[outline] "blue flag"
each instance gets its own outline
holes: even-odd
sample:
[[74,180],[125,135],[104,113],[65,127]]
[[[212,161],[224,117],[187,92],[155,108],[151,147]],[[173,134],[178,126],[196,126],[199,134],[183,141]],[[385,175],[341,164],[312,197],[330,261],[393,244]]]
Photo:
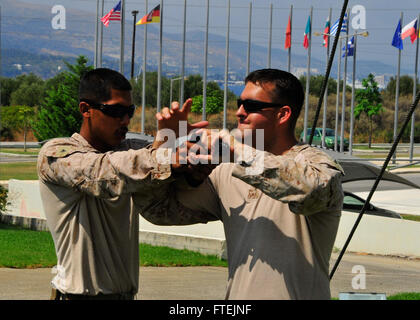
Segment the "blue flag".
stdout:
[[401,20],[399,20],[399,22],[395,31],[392,42],[392,46],[393,46],[401,50],[403,50],[403,42],[401,36]]
[[[347,46],[347,56],[354,56],[354,36],[348,41]],[[346,51],[346,46],[343,46],[342,51],[343,49],[343,53],[342,57],[345,57],[346,54],[345,49]]]
[[[338,27],[340,19],[337,19],[336,21],[331,28],[330,33],[331,36],[334,36],[336,34]],[[339,32],[347,32],[347,13],[345,13],[342,24],[341,31]]]

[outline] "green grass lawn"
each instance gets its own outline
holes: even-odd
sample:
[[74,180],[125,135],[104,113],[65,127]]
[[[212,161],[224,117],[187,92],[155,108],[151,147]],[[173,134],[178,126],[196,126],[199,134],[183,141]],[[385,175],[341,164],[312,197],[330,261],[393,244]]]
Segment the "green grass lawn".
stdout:
[[0,180],[18,179],[19,180],[38,180],[37,170],[36,165],[37,165],[36,160],[32,162],[26,162],[4,163],[0,163]]
[[[54,245],[50,232],[35,231],[19,228],[19,227],[0,224],[0,267],[19,268],[26,268],[49,267],[56,265],[57,261],[55,253]],[[228,263],[214,255],[205,255],[187,250],[181,250],[165,247],[158,247],[145,244],[140,244],[140,264],[143,266],[221,266],[226,267]]]
[[2,148],[1,147],[0,152],[16,154],[21,155],[38,155],[40,148],[27,148],[25,153],[24,148]]
[[420,216],[418,215],[402,214],[400,214],[403,219],[408,220],[420,222]]

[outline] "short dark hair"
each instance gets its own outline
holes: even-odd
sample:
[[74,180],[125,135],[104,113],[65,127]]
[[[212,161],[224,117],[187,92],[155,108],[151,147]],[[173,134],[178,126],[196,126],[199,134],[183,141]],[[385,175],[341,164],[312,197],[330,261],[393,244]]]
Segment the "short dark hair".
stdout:
[[82,76],[79,87],[79,102],[84,99],[93,101],[99,103],[106,101],[111,99],[111,89],[119,90],[124,91],[129,91],[133,89],[129,81],[120,73],[114,70],[109,69],[105,68],[98,68],[88,72]]
[[275,86],[271,93],[272,102],[282,105],[286,105],[290,106],[292,110],[291,121],[291,128],[294,129],[302,107],[304,99],[304,91],[301,83],[292,73],[277,69],[260,69],[252,72],[245,78],[245,84],[249,82],[260,86],[269,83],[273,83]]

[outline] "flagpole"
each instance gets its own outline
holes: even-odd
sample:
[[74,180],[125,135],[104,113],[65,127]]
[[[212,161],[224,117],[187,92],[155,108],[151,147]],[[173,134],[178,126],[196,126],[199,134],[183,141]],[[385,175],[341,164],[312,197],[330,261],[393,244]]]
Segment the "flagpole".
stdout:
[[252,2],[250,2],[249,4],[249,8],[248,27],[248,37],[247,56],[247,60],[246,77],[250,72],[250,60],[251,42],[251,35],[252,17]]
[[[337,50],[338,54],[338,62],[337,69],[338,67],[337,74],[337,84],[336,103],[336,108],[335,127],[335,132],[334,147],[334,151],[338,151],[338,128],[339,108],[340,89],[341,71],[341,50]],[[340,43],[339,48],[343,47],[342,46],[342,41],[340,38]]]
[[310,12],[310,29],[308,39],[308,49],[307,70],[306,84],[305,103],[304,124],[304,135],[303,139],[306,144],[307,141],[307,124],[308,120],[309,104],[309,94],[310,74],[311,50],[311,44],[312,24],[312,16],[313,8],[311,5]]
[[[394,126],[393,141],[395,142],[397,136],[398,124],[398,113],[399,93],[400,73],[401,54],[401,50],[402,49],[398,48],[398,62],[397,69],[396,90],[395,104],[394,121]],[[392,159],[392,163],[395,164],[396,162],[396,153],[398,152],[394,152]],[[401,12],[400,21],[401,29],[403,25],[403,12]]]
[[187,0],[184,0],[184,4],[183,23],[183,32],[182,51],[182,55],[181,72],[180,91],[180,100],[179,102],[181,106],[183,105],[184,101],[184,85],[185,65],[185,52],[186,32],[186,18],[187,4]]
[[273,5],[271,2],[270,6],[269,21],[269,29],[268,46],[268,51],[267,64],[267,68],[271,68],[271,59],[272,35],[272,21],[273,9]]
[[98,44],[99,34],[98,36],[99,30],[98,20],[99,22],[99,0],[97,0],[96,8],[96,12],[95,29],[95,43],[94,62],[94,68],[96,69],[98,66]]
[[356,68],[356,61],[357,41],[357,33],[354,34],[353,55],[353,61],[352,88],[351,103],[350,122],[350,126],[349,147],[349,154],[352,155],[353,136],[354,132],[354,109],[355,89]]
[[[328,97],[328,82],[325,90],[324,99],[323,122],[322,129],[322,148],[326,148],[325,142],[326,128],[327,115]],[[329,60],[330,42],[330,36],[328,35],[327,39],[328,39],[327,45],[326,56],[326,64],[328,65]],[[329,9],[329,13],[328,20],[330,25],[329,30],[330,30],[331,26],[331,22],[332,8]],[[328,31],[329,34],[330,32],[331,31]]]
[[206,120],[206,113],[207,93],[207,79],[208,59],[208,41],[209,21],[209,8],[210,8],[209,4],[209,0],[207,0],[206,9],[206,31],[205,35],[204,56],[204,64],[203,85],[203,95],[202,116],[202,121]]
[[[420,13],[417,20],[417,25],[416,36],[417,34],[416,45],[415,66],[414,78],[413,85],[413,103],[415,100],[417,88],[418,64],[419,43],[420,17]],[[414,145],[415,123],[415,114],[413,111],[411,122],[410,140],[410,144],[409,155],[410,163],[413,162],[414,150]]]
[[[346,92],[347,62],[348,44],[349,24],[347,23],[345,42],[345,49],[344,66],[343,79],[342,100],[342,107],[341,124],[340,145],[340,152],[344,152],[344,137],[345,119],[346,97]],[[350,12],[348,9],[347,16],[348,21],[350,21]]]
[[226,39],[225,64],[224,85],[224,106],[223,129],[226,129],[227,125],[227,114],[228,92],[228,75],[229,65],[228,67],[229,59],[229,45],[230,23],[230,0],[228,0],[227,13],[227,20]]
[[[290,40],[292,36],[292,17],[293,9],[293,5],[291,5],[290,10],[290,15],[289,13],[290,21]],[[288,49],[288,72],[290,72],[291,68],[291,44],[290,47]]]
[[121,0],[121,29],[120,48],[120,73],[123,74],[124,74],[124,28],[125,10],[125,0]]
[[[146,97],[146,80],[147,58],[147,24],[148,23],[144,24],[144,35],[143,52],[143,56],[142,77],[142,106],[141,125],[141,133],[145,133],[145,119]],[[148,0],[145,0],[145,12],[147,15],[148,11]]]
[[160,0],[160,22],[159,43],[159,54],[158,69],[158,73],[157,94],[157,112],[160,112],[161,108],[161,84],[162,64],[162,39],[163,31],[162,33],[163,25],[163,0]]
[[[100,25],[100,35],[99,46],[98,63],[98,67],[102,67],[102,63],[103,45],[103,23],[99,23]],[[101,0],[101,15],[99,16],[103,17],[104,15],[104,0]]]

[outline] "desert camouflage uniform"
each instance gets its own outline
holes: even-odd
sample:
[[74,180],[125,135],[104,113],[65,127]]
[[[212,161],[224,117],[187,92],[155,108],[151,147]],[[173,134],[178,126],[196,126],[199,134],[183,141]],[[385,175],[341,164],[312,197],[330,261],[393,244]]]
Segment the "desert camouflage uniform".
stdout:
[[57,258],[57,273],[51,284],[62,293],[91,295],[120,293],[136,295],[138,288],[139,252],[138,241],[138,220],[139,206],[144,207],[155,201],[159,195],[158,190],[165,188],[165,184],[173,180],[169,165],[160,165],[156,160],[155,151],[140,140],[125,140],[117,150],[103,153],[95,149],[80,135],[76,133],[69,138],[57,138],[46,143],[39,152],[38,163],[41,195],[48,225],[55,243]]
[[229,268],[229,275],[226,299],[330,299],[329,274],[329,261],[340,219],[343,196],[341,182],[342,168],[321,150],[305,145],[296,145],[283,155],[278,156],[265,152],[260,152],[256,157],[263,156],[262,174],[252,175],[247,173],[254,163],[228,164],[221,164],[214,170],[206,181],[197,188],[189,188],[178,181],[173,183],[159,202],[147,208],[142,214],[149,221],[156,224],[184,224],[222,220],[225,230]]

